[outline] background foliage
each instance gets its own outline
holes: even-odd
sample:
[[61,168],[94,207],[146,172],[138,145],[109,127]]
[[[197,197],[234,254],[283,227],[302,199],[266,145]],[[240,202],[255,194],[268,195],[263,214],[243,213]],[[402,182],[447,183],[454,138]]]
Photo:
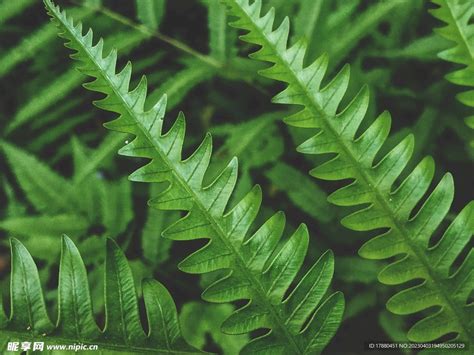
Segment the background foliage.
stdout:
[[[190,344],[209,351],[237,352],[248,341],[247,336],[224,336],[216,325],[231,313],[234,306],[207,304],[200,300],[200,294],[218,275],[207,274],[199,278],[179,271],[178,262],[202,245],[201,241],[182,243],[160,238],[161,232],[180,216],[180,212],[152,210],[145,202],[160,191],[160,186],[131,183],[124,177],[141,162],[117,156],[115,151],[131,137],[102,129],[102,124],[113,116],[93,108],[90,102],[97,97],[79,86],[86,78],[76,71],[38,0],[11,1],[0,1],[0,121],[2,136],[0,242],[0,287],[4,301],[8,305],[9,255],[8,237],[13,236],[22,242],[36,260],[47,306],[52,313],[55,307],[61,234],[66,233],[77,245],[87,269],[96,318],[103,314],[103,267],[106,237],[113,238],[125,251],[137,285],[143,277],[154,277],[169,288],[180,312],[183,335]],[[393,291],[377,282],[377,273],[385,262],[362,260],[357,255],[358,248],[372,234],[349,231],[340,225],[339,220],[351,211],[330,205],[325,198],[339,185],[313,179],[306,173],[322,161],[320,157],[298,155],[294,147],[309,136],[304,130],[287,127],[280,121],[293,109],[270,104],[271,97],[283,86],[256,74],[265,66],[246,57],[253,47],[236,39],[238,31],[228,26],[229,17],[219,0],[141,0],[125,2],[86,0],[82,1],[57,1],[76,19],[80,19],[105,39],[105,46],[119,48],[119,65],[130,58],[134,64],[132,87],[138,83],[141,74],[147,73],[149,88],[147,103],[152,103],[164,93],[168,94],[168,117],[176,117],[178,110],[187,112],[187,137],[184,148],[185,156],[194,150],[208,130],[214,137],[214,159],[206,176],[207,182],[235,156],[239,158],[240,174],[233,200],[238,202],[257,182],[266,196],[257,224],[262,224],[276,209],[286,211],[288,231],[294,231],[301,221],[308,225],[310,238],[305,270],[328,248],[334,250],[336,269],[332,289],[344,291],[347,305],[343,324],[326,352],[360,352],[366,340],[405,340],[406,331],[416,318],[395,316],[386,310],[385,304]],[[371,99],[368,113],[373,116],[387,108],[392,114],[392,129],[395,134],[384,148],[385,152],[410,130],[416,137],[415,160],[429,154],[436,159],[436,181],[448,170],[454,175],[456,191],[453,207],[442,224],[448,225],[472,197],[472,160],[472,131],[465,127],[464,118],[473,115],[469,108],[456,100],[456,95],[465,89],[444,80],[444,75],[456,69],[452,57],[439,58],[437,53],[453,47],[448,35],[432,31],[443,24],[428,12],[437,6],[421,0],[372,1],[354,0],[270,0],[262,2],[265,9],[275,6],[278,20],[287,15],[292,19],[291,39],[305,37],[309,43],[307,57],[313,59],[326,52],[330,58],[328,72],[331,78],[346,62],[352,65],[347,98],[353,97],[364,83],[369,84]],[[186,324],[200,324],[200,333],[187,328]]]

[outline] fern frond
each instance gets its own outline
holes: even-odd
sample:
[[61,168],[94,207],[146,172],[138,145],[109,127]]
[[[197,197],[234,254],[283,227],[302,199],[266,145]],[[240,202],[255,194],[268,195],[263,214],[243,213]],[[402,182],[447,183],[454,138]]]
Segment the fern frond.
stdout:
[[[90,152],[80,165],[81,166],[75,165],[74,184],[78,185],[82,183],[88,177],[94,172],[108,159],[110,159],[112,152],[115,152],[121,145],[125,140],[125,136],[120,134],[112,133],[104,138],[98,147]],[[73,147],[78,145],[80,143],[76,140],[73,140]]]
[[58,98],[63,98],[67,93],[71,92],[74,87],[83,80],[83,76],[75,70],[71,68],[60,75],[42,90],[34,95],[31,99],[25,102],[18,110],[12,120],[7,123],[6,132],[8,134],[15,130],[52,105],[57,102]]
[[[75,115],[71,113],[67,120],[62,121],[53,127],[36,135],[26,147],[30,151],[39,152],[46,146],[58,141],[62,137],[66,136],[72,132],[77,126],[91,119],[91,114],[87,112]],[[59,159],[68,149],[62,146],[62,149],[57,151],[55,155],[50,158],[49,162],[53,163]]]
[[251,168],[259,167],[277,161],[282,154],[284,149],[283,139],[276,128],[275,122],[281,118],[285,113],[281,112],[267,113],[238,124],[228,124],[216,125],[210,127],[212,135],[225,138],[225,142],[216,153],[217,156],[226,158],[236,156],[243,160],[243,169],[247,170]]
[[236,34],[232,32],[235,31],[227,26],[228,19],[227,18],[227,13],[225,5],[219,0],[204,0],[204,1],[208,8],[208,18],[209,40],[210,55],[214,58],[223,63],[225,63],[231,56],[234,57],[236,53],[235,43],[236,41]]
[[[84,80],[84,76],[78,73],[73,67],[63,73],[48,85],[34,95],[29,101],[25,102],[17,112],[11,121],[7,124],[6,132],[10,133],[43,112],[49,107],[57,103],[61,99],[65,97]],[[111,36],[110,41],[115,44],[117,48],[125,49],[130,49],[137,45],[147,37],[142,32],[126,32]]]
[[[85,217],[71,213],[63,213],[65,214],[50,215],[28,216],[11,217],[0,221],[0,228],[16,236],[35,236],[31,239],[37,242],[39,237],[47,237],[53,235],[59,235],[62,233],[66,232],[73,236],[83,235],[90,227],[90,223]],[[48,248],[51,253],[53,252]]]
[[0,143],[2,148],[21,189],[24,193],[26,198],[40,215],[9,218],[0,222],[0,228],[16,235],[32,237],[57,235],[67,232],[74,238],[82,237],[90,227],[99,224],[105,227],[108,237],[115,237],[125,230],[133,216],[130,185],[125,179],[117,183],[95,177],[90,173],[97,170],[98,166],[111,149],[108,145],[113,142],[112,146],[117,147],[117,137],[121,139],[119,144],[123,144],[123,136],[118,134],[103,141],[107,144],[94,152],[97,154],[88,154],[85,147],[77,140],[73,140],[72,146],[74,162],[74,174],[72,179],[66,179],[53,170],[47,165],[28,153],[5,142]]
[[405,0],[381,0],[368,2],[366,7],[361,11],[361,1],[332,1],[310,0],[299,0],[300,5],[298,13],[294,17],[293,28],[290,38],[290,44],[303,37],[307,42],[307,57],[312,58],[325,52],[332,58],[327,72],[332,72],[344,58],[356,48],[363,38],[370,37],[375,38],[380,35],[377,26],[386,21],[390,21],[390,17],[394,16],[396,23],[400,17],[393,15],[417,1]]
[[[31,58],[50,41],[54,39],[56,35],[56,30],[52,24],[47,23],[30,35],[25,38],[17,45],[5,52],[0,59],[0,78],[7,74],[10,70],[20,63]],[[82,19],[88,16],[92,13],[92,10],[88,8],[78,8],[69,10],[75,18]]]
[[216,302],[227,302],[242,299],[249,300],[247,304],[232,314],[222,325],[224,332],[232,334],[242,334],[261,328],[272,329],[264,335],[252,341],[243,349],[243,353],[253,352],[278,354],[299,353],[315,353],[322,350],[334,334],[340,322],[345,304],[341,292],[336,292],[323,301],[333,275],[333,254],[328,251],[313,265],[287,297],[285,295],[298,274],[306,254],[309,239],[307,228],[302,224],[277,253],[276,249],[285,225],[284,215],[280,213],[273,215],[254,234],[247,236],[261,204],[261,190],[257,185],[232,209],[226,213],[226,207],[235,185],[237,176],[237,160],[233,159],[210,186],[203,186],[202,182],[208,168],[212,149],[211,136],[207,135],[203,142],[189,158],[182,160],[181,154],[185,132],[185,117],[181,113],[168,133],[162,132],[166,100],[166,95],[148,111],[144,110],[147,86],[144,76],[136,88],[129,91],[132,64],[128,63],[117,75],[115,66],[117,55],[115,50],[103,57],[103,40],[93,45],[92,30],[83,35],[81,24],[76,25],[50,1],[45,0],[48,11],[58,24],[61,34],[67,41],[66,46],[74,50],[73,58],[81,62],[80,71],[96,79],[84,85],[88,89],[106,94],[105,98],[94,103],[100,108],[120,114],[117,119],[106,124],[107,128],[132,134],[137,137],[119,151],[121,155],[150,158],[151,162],[129,176],[132,181],[151,182],[168,182],[169,187],[149,203],[159,209],[188,211],[187,215],[170,226],[164,233],[168,237],[175,240],[211,239],[208,244],[185,259],[179,266],[182,271],[200,274],[222,269],[229,270],[226,276],[212,284],[202,293],[205,300]]
[[211,177],[215,177],[227,164],[232,157],[238,157],[241,163],[240,168],[240,177],[234,190],[230,203],[232,204],[242,198],[253,185],[251,175],[251,171],[264,166],[268,166],[275,163],[283,153],[284,149],[284,145],[283,138],[275,122],[281,118],[284,114],[280,112],[272,112],[253,118],[241,123],[235,124],[226,123],[219,125],[213,125],[210,129],[211,134],[219,139],[223,139],[224,143],[217,149],[214,155],[216,158],[207,173],[208,178],[205,182],[211,182]]
[[300,7],[298,12],[295,16],[294,37],[297,38],[304,38],[308,41],[312,38],[313,34],[319,23],[321,18],[322,11],[324,8],[324,0],[300,0]]
[[[330,71],[338,66],[351,51],[354,50],[363,38],[372,34],[377,30],[377,26],[389,17],[391,13],[397,11],[399,7],[404,6],[411,1],[405,0],[382,0],[369,3],[371,4],[359,15],[356,11],[358,2],[341,2],[341,10],[334,15],[336,22],[326,29],[325,35],[332,37],[331,45],[326,46],[329,56],[332,60],[329,64]],[[318,51],[318,41],[312,41],[313,50],[312,53],[316,52],[320,54],[323,52]],[[313,36],[319,37],[319,34],[313,32]],[[352,11],[346,10],[352,7]],[[337,36],[332,35],[333,33]]]
[[[463,68],[450,73],[446,77],[447,80],[457,85],[470,87],[472,89],[458,94],[457,99],[462,103],[470,107],[474,107],[474,24],[471,22],[474,17],[474,5],[471,0],[432,0],[433,3],[440,7],[430,11],[432,15],[446,24],[444,27],[436,29],[436,32],[455,44],[450,48],[439,52],[438,56],[444,60],[457,64],[461,64]],[[467,118],[466,122],[470,127],[474,129],[474,115]],[[470,143],[474,146],[474,138]]]
[[3,141],[1,146],[16,177],[20,186],[28,199],[38,212],[40,212],[51,215],[52,214],[69,212],[74,213],[78,211],[77,206],[80,205],[79,196],[76,196],[71,185],[66,179],[50,169],[48,166],[22,150]]
[[460,267],[453,273],[449,271],[455,260],[470,243],[474,226],[473,221],[474,202],[467,205],[448,229],[442,241],[435,246],[430,245],[431,237],[448,212],[454,195],[453,177],[447,173],[414,216],[415,208],[426,194],[434,175],[434,161],[428,157],[424,158],[400,185],[396,186],[395,182],[409,162],[414,146],[414,138],[410,134],[380,159],[376,158],[390,131],[390,115],[384,111],[363,134],[356,134],[368,108],[369,94],[365,86],[344,110],[339,108],[349,82],[349,67],[345,66],[328,84],[321,86],[328,63],[328,56],[322,55],[306,68],[303,64],[306,48],[305,41],[299,41],[288,49],[289,21],[287,17],[274,31],[274,9],[261,16],[261,1],[235,0],[226,0],[231,12],[239,18],[233,25],[248,32],[241,39],[262,47],[251,55],[254,59],[271,62],[272,66],[262,71],[262,75],[288,84],[285,90],[273,98],[274,103],[300,105],[303,109],[284,120],[290,125],[317,130],[317,134],[299,146],[298,151],[309,154],[337,154],[332,159],[313,169],[310,175],[325,180],[353,180],[350,184],[331,194],[328,199],[338,206],[368,206],[342,219],[343,225],[358,232],[388,228],[386,232],[367,242],[359,251],[362,256],[372,259],[384,259],[396,256],[402,257],[382,270],[378,279],[385,284],[395,285],[418,279],[422,282],[395,295],[388,302],[390,309],[400,314],[408,314],[418,312],[434,306],[440,307],[413,326],[408,334],[411,341],[430,341],[450,333],[456,333],[456,340],[474,344],[474,310],[471,304],[467,304],[474,282],[472,267],[474,256],[471,249]]
[[101,330],[94,319],[86,269],[78,249],[67,236],[62,237],[58,293],[58,320],[54,325],[51,321],[46,308],[37,268],[27,249],[16,239],[11,239],[11,308],[9,318],[5,316],[4,311],[0,307],[0,346],[5,350],[7,342],[44,341],[47,345],[80,343],[99,346],[99,350],[106,351],[138,353],[196,354],[200,353],[185,342],[181,335],[176,308],[171,296],[163,285],[154,280],[144,280],[142,285],[149,330],[145,335],[139,316],[138,301],[130,267],[123,253],[113,240],[108,239],[106,250],[105,280],[106,316],[105,328]]

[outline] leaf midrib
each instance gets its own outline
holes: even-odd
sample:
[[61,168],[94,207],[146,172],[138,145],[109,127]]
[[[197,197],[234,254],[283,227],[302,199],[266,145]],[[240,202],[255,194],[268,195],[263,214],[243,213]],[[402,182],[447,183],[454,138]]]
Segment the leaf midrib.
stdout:
[[[61,21],[62,25],[66,28],[80,45],[91,61],[100,69],[99,73],[108,84],[113,91],[115,95],[119,98],[130,117],[134,119],[136,123],[148,141],[152,143],[155,149],[165,163],[171,168],[171,172],[180,184],[192,197],[198,207],[204,214],[214,230],[223,242],[226,247],[234,254],[241,270],[247,270],[244,260],[242,256],[227,239],[224,231],[218,223],[205,207],[196,193],[188,185],[185,178],[181,176],[173,169],[174,165],[162,151],[161,147],[158,146],[147,130],[136,117],[136,114],[115,86],[112,80],[95,59],[89,52],[87,46],[84,46],[82,40],[78,41],[74,33]],[[263,286],[258,279],[254,276],[252,272],[244,272],[240,274],[248,279],[260,302],[269,312],[277,325],[280,331],[289,341],[292,347],[299,352],[302,350],[293,336],[284,325],[284,322],[280,318],[277,311],[265,295]]]
[[281,56],[279,52],[268,39],[265,32],[261,30],[253,21],[252,17],[237,2],[236,4],[243,14],[245,14],[248,23],[250,23],[256,32],[260,33],[266,44],[266,46],[271,48],[275,56],[281,63],[277,63],[288,69],[287,73],[291,75],[292,81],[292,86],[296,84],[305,95],[304,99],[306,105],[312,112],[316,111],[323,119],[323,123],[329,133],[335,138],[335,142],[346,156],[359,175],[375,196],[378,204],[388,216],[392,222],[392,228],[395,228],[415,255],[421,262],[430,278],[447,305],[455,316],[461,328],[460,335],[462,335],[472,343],[474,342],[469,336],[468,327],[464,322],[464,317],[461,316],[461,310],[458,310],[455,304],[444,290],[442,282],[437,276],[434,270],[431,270],[429,262],[423,251],[415,244],[411,240],[408,232],[403,223],[396,218],[393,211],[380,190],[376,187],[377,185],[372,180],[371,176],[358,166],[358,162],[350,146],[347,146],[337,133],[336,129],[331,124],[330,117],[319,106],[312,98],[304,84],[301,83],[292,66]]
[[445,3],[449,13],[451,19],[455,29],[459,36],[459,37],[462,41],[462,43],[470,57],[469,60],[470,58],[471,63],[464,63],[467,65],[471,65],[474,60],[474,46],[472,49],[469,43],[469,42],[465,33],[464,32],[464,28],[459,24],[457,19],[456,18],[456,14],[449,0],[444,0]]
[[[239,275],[246,277],[257,295],[256,299],[260,299],[260,303],[267,309],[276,322],[280,331],[290,342],[293,348],[299,351],[301,350],[293,336],[284,325],[284,321],[281,320],[273,306],[266,296],[263,286],[260,282],[246,266],[243,256],[238,251],[228,240],[227,235],[218,222],[201,201],[199,197],[191,187],[186,183],[186,179],[177,173],[175,168],[173,169],[174,166],[167,156],[163,154],[162,150],[140,121],[135,118],[134,114],[131,114],[125,101],[119,96],[126,107],[128,112],[135,120],[148,141],[151,142],[162,160],[170,167],[171,173],[176,179],[184,190],[191,196],[194,202],[201,211],[211,225],[214,231],[219,237],[225,246],[235,255],[235,259],[239,265],[238,266],[241,270],[245,270],[250,272],[241,272]],[[115,95],[117,93],[114,88]]]
[[[69,255],[68,261],[69,260],[70,269],[72,270],[71,275],[72,288],[71,293],[72,293],[71,297],[74,316],[74,327],[77,338],[79,339],[81,338],[80,329],[80,316],[79,316],[77,307],[76,276],[75,267],[72,255]],[[70,249],[67,253],[71,253]]]
[[[25,266],[21,259],[19,261],[20,271],[22,275],[21,280],[22,288],[26,298],[27,304],[27,311],[29,322],[31,328],[34,328],[35,324],[35,322],[32,310],[32,305],[31,303],[29,285],[27,281],[28,277],[26,273]],[[12,308],[12,317],[13,315],[13,306]],[[12,306],[13,304],[13,296],[12,298]],[[20,259],[22,258],[17,258]],[[18,309],[17,312],[19,311]]]

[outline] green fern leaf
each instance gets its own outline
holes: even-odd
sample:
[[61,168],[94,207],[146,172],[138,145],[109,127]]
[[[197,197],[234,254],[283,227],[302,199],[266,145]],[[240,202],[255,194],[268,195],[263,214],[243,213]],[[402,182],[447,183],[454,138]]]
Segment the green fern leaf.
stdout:
[[228,20],[227,17],[227,12],[224,4],[222,4],[220,0],[204,0],[204,2],[208,8],[208,18],[209,38],[210,56],[222,63],[224,63],[231,57],[235,56],[236,52],[235,44],[236,40],[235,34],[227,25]]
[[353,283],[358,282],[366,284],[370,284],[377,281],[377,275],[381,266],[381,262],[373,260],[372,261],[364,260],[358,257],[354,256],[350,256],[348,257],[339,257],[337,265],[335,272],[337,278],[339,278],[343,281],[349,283]]
[[283,138],[274,121],[282,117],[283,113],[278,112],[268,113],[239,124],[229,124],[215,125],[209,129],[213,136],[226,140],[214,154],[215,158],[207,172],[205,183],[212,182],[212,178],[216,177],[221,170],[224,169],[230,159],[235,156],[242,162],[240,167],[241,173],[230,202],[232,204],[244,197],[248,190],[252,188],[251,170],[267,165],[272,164],[283,154],[284,148]]
[[[26,146],[27,150],[38,152],[42,150],[46,145],[57,143],[62,137],[66,136],[79,125],[85,122],[91,118],[91,114],[86,112],[77,115],[71,114],[68,119],[60,122],[56,125],[47,130],[43,131],[32,139],[31,143]],[[50,162],[53,163],[59,159],[66,151],[65,147],[62,147],[62,151],[58,150],[56,154],[51,158]]]
[[126,229],[127,225],[134,217],[131,198],[131,183],[126,179],[124,178],[117,182],[110,183],[101,191],[102,203],[102,222],[110,236],[116,236]]
[[[81,102],[81,99],[76,97],[72,97],[65,102],[58,103],[55,107],[46,112],[42,115],[41,120],[35,120],[30,123],[29,127],[33,130],[40,130],[46,126],[52,124],[52,123],[61,119],[71,111],[78,107]],[[51,125],[54,127],[55,125]]]
[[324,5],[324,0],[300,0],[300,8],[295,18],[295,25],[294,38],[304,38],[309,41],[312,37],[316,28],[317,28]]
[[[374,37],[378,35],[377,26],[386,20],[390,21],[389,16],[400,17],[392,15],[417,1],[399,0],[381,0],[368,2],[361,12],[361,1],[332,1],[310,0],[301,0],[298,12],[294,18],[294,24],[290,39],[290,44],[303,37],[308,42],[307,55],[311,58],[326,52],[331,59],[327,72],[332,72],[346,56],[354,50],[364,37]],[[321,38],[326,39],[321,42]]]
[[432,247],[429,240],[448,212],[454,195],[454,185],[452,175],[446,174],[413,217],[415,207],[425,195],[434,175],[434,161],[428,157],[422,160],[399,186],[395,188],[395,182],[409,162],[413,151],[414,139],[410,134],[379,160],[375,160],[390,131],[390,115],[385,111],[361,135],[356,134],[368,108],[368,91],[365,86],[344,110],[338,109],[349,83],[349,67],[345,66],[327,85],[321,86],[328,63],[328,56],[322,55],[306,68],[303,64],[306,48],[305,41],[299,41],[288,49],[289,21],[287,17],[274,31],[274,9],[261,16],[261,1],[235,0],[226,0],[231,12],[239,18],[233,26],[249,31],[241,39],[261,46],[259,50],[251,55],[255,59],[270,62],[274,65],[262,71],[262,75],[288,84],[285,90],[274,97],[273,102],[303,106],[301,111],[285,119],[289,125],[317,130],[317,134],[298,147],[299,152],[310,154],[336,153],[335,157],[313,169],[310,175],[325,180],[353,180],[350,184],[329,195],[329,200],[336,205],[347,206],[363,205],[368,206],[344,218],[342,222],[348,228],[359,231],[367,231],[388,228],[387,232],[374,238],[365,244],[360,251],[361,256],[373,259],[383,259],[395,256],[404,256],[382,270],[378,279],[385,284],[395,285],[418,279],[422,282],[395,295],[388,303],[389,309],[400,314],[408,314],[418,312],[434,306],[441,307],[437,312],[429,312],[427,316],[412,327],[408,334],[411,341],[431,341],[450,333],[456,333],[455,340],[474,345],[474,308],[466,303],[474,285],[472,266],[474,255],[471,250],[455,273],[448,272],[455,260],[470,243],[474,226],[472,218],[474,203],[468,204],[455,220],[440,243]]
[[46,165],[27,153],[9,144],[3,142],[1,145],[4,151],[12,169],[18,181],[26,196],[38,212],[42,212],[49,215],[59,213],[71,212],[75,213],[80,200],[76,197],[71,185],[67,180],[53,171]]
[[[74,178],[74,184],[79,185],[98,169],[101,166],[108,160],[110,160],[111,155],[118,149],[125,140],[126,136],[121,134],[111,133],[105,137],[97,148],[88,152],[88,154],[83,156],[81,163],[75,161]],[[72,140],[73,147],[73,151],[76,151],[80,149],[80,142],[76,139]],[[77,154],[73,157],[76,158]]]
[[[446,76],[447,80],[457,85],[470,87],[473,88],[457,95],[458,100],[469,107],[474,107],[474,24],[471,22],[474,16],[474,5],[471,0],[432,0],[433,3],[440,7],[430,11],[434,17],[444,22],[446,26],[437,29],[436,32],[450,41],[455,42],[453,46],[438,53],[439,57],[447,61],[457,64],[461,64],[464,67],[455,71]],[[466,123],[473,129],[474,116],[466,118]],[[474,147],[474,139],[470,142]]]
[[393,59],[413,59],[428,62],[434,61],[438,59],[437,54],[447,46],[450,42],[442,38],[435,34],[429,34],[429,35],[416,39],[405,46],[401,48],[393,48],[377,51],[376,54],[382,57]]
[[91,154],[87,154],[86,148],[81,145],[77,139],[73,140],[73,153],[75,169],[73,178],[69,180],[61,176],[35,157],[24,151],[5,142],[2,143],[3,149],[21,189],[31,204],[41,215],[10,218],[0,221],[0,228],[8,231],[16,236],[26,236],[36,238],[40,236],[49,238],[53,235],[59,235],[66,232],[75,238],[83,236],[88,229],[98,223],[104,227],[108,236],[115,237],[124,231],[133,217],[130,184],[125,179],[114,183],[90,174],[96,170],[103,160],[105,155],[110,153],[111,149],[108,145],[117,146],[117,137],[123,144],[123,136],[115,133],[103,142],[107,145]]
[[44,236],[59,235],[62,233],[67,232],[71,235],[82,235],[90,228],[89,221],[80,215],[74,214],[60,214],[58,215],[47,215],[35,216],[13,217],[0,221],[0,229],[3,229],[14,235],[29,236]]
[[[215,154],[222,160],[235,156],[243,161],[242,170],[247,170],[275,162],[282,155],[284,148],[283,139],[279,133],[275,123],[276,120],[281,118],[285,113],[280,112],[268,113],[239,124],[224,124],[211,127],[211,132],[214,136],[225,137],[225,142]],[[215,164],[223,168],[222,164]]]
[[94,320],[86,270],[78,250],[74,244],[67,236],[62,238],[58,294],[58,319],[56,325],[52,323],[47,312],[36,265],[26,248],[17,240],[11,239],[12,268],[11,277],[11,309],[9,317],[0,308],[0,347],[5,350],[7,342],[43,341],[47,345],[79,343],[98,346],[99,350],[123,353],[142,353],[195,354],[201,353],[185,343],[181,335],[176,308],[170,295],[164,286],[154,280],[145,280],[142,287],[147,314],[149,333],[145,334],[139,318],[137,297],[130,267],[122,251],[111,239],[107,240],[105,275],[106,317],[106,327],[101,331]]
[[16,217],[25,215],[26,208],[23,204],[16,199],[14,190],[12,186],[8,182],[6,179],[3,179],[2,185],[3,189],[6,199],[5,217]]
[[73,69],[69,69],[59,76],[48,85],[46,86],[45,90],[42,90],[21,106],[13,118],[8,124],[6,128],[6,133],[8,134],[27,122],[50,106],[57,102],[58,98],[62,98],[81,82],[83,80],[83,76]]
[[[341,62],[357,45],[364,37],[371,35],[376,31],[378,25],[388,18],[398,8],[411,2],[407,0],[382,0],[369,3],[371,4],[359,15],[356,11],[359,1],[345,1],[340,3],[340,10],[328,15],[332,15],[332,21],[328,20],[325,31],[325,35],[332,39],[329,45],[325,46],[329,56],[332,60],[329,64],[329,70],[331,71],[338,66]],[[312,49],[311,54],[316,53],[323,53],[316,48],[321,45],[316,41],[312,41],[310,50]],[[319,37],[321,34],[313,32],[313,37]]]
[[[10,133],[26,123],[44,111],[49,107],[57,103],[58,100],[65,97],[84,80],[84,76],[78,73],[73,67],[63,73],[59,76],[42,90],[34,95],[30,100],[24,103],[6,127],[6,133]],[[147,37],[147,36],[140,32],[137,31],[133,32],[126,32],[111,36],[110,42],[115,44],[118,48],[126,49],[130,49],[137,45]]]
[[153,30],[157,30],[161,23],[165,10],[166,0],[136,0],[136,4],[137,14],[138,18],[144,25]]
[[283,231],[285,221],[282,213],[275,214],[251,236],[246,236],[259,210],[261,199],[261,189],[256,185],[229,213],[225,211],[237,179],[237,160],[233,159],[210,186],[203,187],[202,181],[208,167],[212,149],[211,138],[208,134],[197,150],[187,160],[182,160],[181,155],[185,132],[185,119],[182,113],[167,133],[162,132],[163,120],[166,103],[166,95],[148,111],[144,110],[147,88],[145,76],[134,90],[129,91],[131,68],[130,62],[117,74],[115,68],[117,55],[115,50],[103,57],[103,40],[93,46],[91,30],[83,36],[81,24],[76,25],[50,1],[45,0],[46,7],[59,26],[61,36],[67,39],[67,46],[75,51],[72,57],[81,62],[80,71],[96,79],[84,85],[87,89],[106,94],[105,98],[94,103],[100,108],[120,114],[119,118],[105,125],[110,129],[132,134],[137,137],[120,150],[121,155],[150,158],[151,162],[129,176],[132,181],[169,183],[169,187],[149,203],[153,206],[166,210],[185,210],[189,213],[169,227],[164,233],[167,237],[176,240],[210,239],[209,243],[180,263],[180,270],[199,274],[222,269],[230,270],[226,276],[212,284],[202,293],[205,300],[216,302],[227,302],[245,298],[249,302],[230,316],[221,326],[225,333],[242,334],[261,328],[268,328],[272,330],[247,344],[242,353],[286,354],[291,353],[316,353],[322,350],[335,333],[342,317],[344,302],[342,293],[336,292],[323,301],[333,274],[333,256],[331,252],[325,253],[299,281],[289,296],[285,295],[301,267],[306,254],[309,238],[307,228],[303,225],[286,241],[278,253],[274,254]]

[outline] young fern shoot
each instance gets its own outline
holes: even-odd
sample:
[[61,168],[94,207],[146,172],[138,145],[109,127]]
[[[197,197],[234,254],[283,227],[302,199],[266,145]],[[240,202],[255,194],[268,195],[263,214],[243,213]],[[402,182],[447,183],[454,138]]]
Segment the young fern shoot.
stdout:
[[[422,281],[394,295],[387,303],[388,309],[397,314],[409,314],[419,312],[437,306],[438,310],[429,312],[408,331],[410,341],[432,341],[449,334],[456,334],[450,340],[474,345],[474,307],[468,301],[474,287],[474,254],[470,243],[474,227],[474,202],[469,203],[455,219],[435,246],[430,243],[433,234],[448,212],[454,196],[454,184],[451,174],[445,174],[432,193],[426,197],[426,193],[432,181],[435,169],[433,158],[427,157],[423,159],[400,185],[395,184],[410,160],[414,145],[414,137],[410,134],[379,160],[374,160],[389,135],[391,118],[385,111],[361,135],[356,135],[367,111],[369,96],[367,87],[363,88],[347,107],[342,110],[338,109],[349,84],[349,69],[347,65],[325,87],[321,86],[328,63],[327,55],[321,56],[308,66],[303,65],[307,45],[302,39],[288,48],[289,21],[286,17],[278,28],[274,29],[274,9],[261,15],[261,0],[225,0],[232,14],[239,18],[232,26],[248,31],[241,39],[260,46],[259,50],[250,56],[255,59],[272,63],[271,67],[261,71],[262,75],[288,84],[285,90],[274,97],[274,103],[298,105],[303,109],[284,120],[290,125],[314,130],[316,134],[298,147],[299,152],[309,154],[336,154],[333,158],[313,169],[310,175],[325,180],[353,180],[350,184],[329,195],[330,202],[342,206],[369,205],[343,219],[341,224],[353,230],[367,231],[385,228],[386,232],[365,243],[359,251],[361,256],[371,259],[384,259],[402,256],[379,272],[379,279],[383,284],[396,285],[417,279]],[[452,272],[453,264],[465,248],[470,248],[462,263]],[[425,196],[425,201],[413,217],[414,209]]]
[[300,269],[307,251],[309,238],[306,226],[301,225],[279,250],[278,246],[285,224],[284,214],[280,212],[273,215],[251,236],[248,232],[259,211],[262,197],[260,187],[256,186],[227,213],[226,206],[236,184],[237,172],[237,159],[233,159],[210,186],[203,186],[203,179],[208,168],[212,150],[211,138],[209,134],[190,157],[183,161],[182,154],[185,132],[185,117],[181,113],[168,133],[162,132],[166,95],[148,111],[144,110],[147,90],[146,77],[142,79],[136,88],[129,92],[132,65],[128,63],[118,74],[115,69],[117,54],[115,50],[104,57],[102,39],[93,46],[92,30],[83,35],[81,24],[77,24],[49,0],[45,1],[48,12],[60,29],[60,35],[67,40],[66,46],[76,51],[71,57],[80,62],[80,71],[96,79],[84,85],[87,89],[105,94],[105,98],[94,103],[97,107],[120,114],[118,118],[106,124],[106,128],[134,135],[135,139],[121,149],[119,154],[135,157],[148,158],[152,161],[129,176],[132,181],[149,182],[168,182],[169,188],[149,202],[152,206],[165,210],[183,210],[188,212],[186,216],[177,221],[164,232],[167,237],[176,240],[210,239],[208,244],[186,258],[179,266],[184,272],[200,274],[218,270],[228,270],[227,275],[210,285],[202,295],[205,300],[213,302],[228,302],[244,299],[249,301],[229,317],[221,327],[225,333],[240,334],[263,328],[270,329],[267,333],[253,340],[244,347],[241,353],[282,354],[317,354],[327,345],[340,324],[344,308],[344,297],[339,291],[325,297],[333,275],[334,263],[332,252],[328,251],[310,268],[285,298]]

